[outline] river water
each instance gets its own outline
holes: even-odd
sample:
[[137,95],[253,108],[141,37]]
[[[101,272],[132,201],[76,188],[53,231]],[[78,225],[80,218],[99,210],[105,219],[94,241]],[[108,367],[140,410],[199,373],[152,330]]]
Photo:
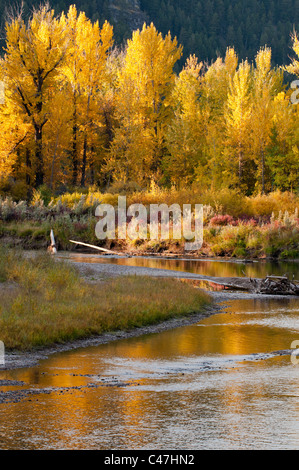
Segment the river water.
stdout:
[[[0,404],[0,449],[145,449],[149,450],[220,449],[299,449],[299,359],[291,360],[291,342],[299,340],[299,300],[295,298],[248,298],[241,293],[234,293],[222,311],[193,325],[136,338],[124,339],[108,344],[54,355],[32,368],[0,372],[0,392],[11,392],[6,403]],[[259,265],[241,265],[237,263],[219,263],[225,272],[254,269],[262,275],[268,268],[271,273],[282,274],[288,270],[298,275],[298,263],[271,266]],[[188,261],[190,270],[206,270],[205,274],[213,275],[206,264],[200,268],[198,261]],[[169,261],[169,268],[173,270],[179,261]],[[18,393],[27,390],[25,396]]]

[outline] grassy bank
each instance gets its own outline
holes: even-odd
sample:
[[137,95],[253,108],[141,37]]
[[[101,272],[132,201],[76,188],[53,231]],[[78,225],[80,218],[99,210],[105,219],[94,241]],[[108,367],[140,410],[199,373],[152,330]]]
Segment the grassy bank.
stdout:
[[[204,207],[204,244],[198,255],[217,256],[226,256],[240,258],[259,258],[290,259],[299,258],[299,198],[297,194],[277,192],[248,198],[230,190],[202,193],[194,191],[156,190],[151,192],[132,192],[127,195],[127,207],[134,203],[141,203],[149,209],[150,205],[165,203],[169,206],[175,203],[181,205],[202,203]],[[68,240],[76,240],[110,249],[132,252],[139,254],[160,253],[168,251],[174,253],[184,253],[184,240],[128,240],[119,242],[118,240],[99,241],[95,234],[95,208],[101,203],[117,206],[118,194],[91,192],[86,194],[78,193],[66,194],[46,202],[38,192],[30,204],[23,201],[15,202],[10,198],[0,199],[0,243],[9,247],[19,247],[25,249],[45,249],[49,243],[50,229],[54,230],[57,245],[60,250],[69,250],[74,247]]]
[[83,280],[75,269],[66,263],[56,261],[47,255],[39,255],[32,259],[25,259],[21,253],[6,252],[2,249],[0,253],[0,339],[4,342],[6,349],[28,350],[29,349],[86,337],[120,329],[124,330],[157,323],[172,318],[198,312],[211,301],[207,294],[186,284],[170,279],[156,279],[135,276],[131,277],[112,279],[96,284],[89,284]]

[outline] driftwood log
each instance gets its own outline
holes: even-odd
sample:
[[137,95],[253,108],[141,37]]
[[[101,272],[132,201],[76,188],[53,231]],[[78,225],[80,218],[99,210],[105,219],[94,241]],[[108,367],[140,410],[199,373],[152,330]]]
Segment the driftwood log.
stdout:
[[52,245],[48,246],[48,252],[52,254],[56,254],[57,252],[56,241],[55,243],[54,233],[52,229],[50,233],[51,244]]
[[72,240],[68,240],[72,243],[76,245],[84,246],[90,248],[110,254],[119,255],[119,253],[100,247],[92,245],[77,241]]
[[287,276],[267,276],[266,278],[258,282],[257,280],[250,280],[254,285],[254,291],[261,294],[282,295],[299,295],[299,282],[294,280],[291,281]]

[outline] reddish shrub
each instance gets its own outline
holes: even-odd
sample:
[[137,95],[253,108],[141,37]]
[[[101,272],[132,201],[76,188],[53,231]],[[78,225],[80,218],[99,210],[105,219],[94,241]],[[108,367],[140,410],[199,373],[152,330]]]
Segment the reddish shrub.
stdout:
[[210,222],[210,225],[219,226],[233,225],[234,223],[234,218],[231,216],[227,214],[225,215],[217,215],[212,218]]
[[87,230],[88,226],[86,223],[76,222],[74,224],[74,228],[76,232],[82,232],[86,230]]

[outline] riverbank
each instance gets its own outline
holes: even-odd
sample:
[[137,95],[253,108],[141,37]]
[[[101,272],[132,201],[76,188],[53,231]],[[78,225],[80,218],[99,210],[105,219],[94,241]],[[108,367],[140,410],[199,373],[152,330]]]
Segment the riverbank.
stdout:
[[83,338],[61,344],[55,344],[48,347],[38,348],[25,351],[10,351],[6,352],[5,361],[5,366],[0,366],[0,370],[9,370],[32,367],[36,366],[41,361],[46,359],[52,355],[79,349],[83,348],[94,347],[104,344],[145,335],[157,334],[163,331],[169,330],[198,323],[205,318],[220,312],[233,300],[250,299],[282,299],[286,297],[282,296],[268,296],[242,292],[229,292],[223,291],[221,292],[209,292],[213,303],[203,306],[201,311],[178,318],[173,318],[160,322],[156,324],[138,327],[127,330],[118,330],[92,336],[87,338]]
[[[9,370],[36,366],[41,360],[45,360],[51,355],[70,351],[82,348],[93,347],[124,339],[159,333],[168,330],[197,323],[203,319],[220,311],[223,307],[216,302],[202,307],[200,312],[190,313],[179,318],[172,318],[155,324],[137,327],[126,330],[117,330],[101,334],[66,342],[62,344],[55,344],[51,346],[23,351],[10,351],[6,352],[4,368],[0,366],[0,370]],[[222,297],[220,301],[222,303],[224,299]]]
[[[205,258],[252,262],[261,260],[280,261],[299,261],[298,243],[299,239],[299,226],[277,226],[273,227],[269,225],[261,226],[250,226],[250,224],[241,224],[237,226],[214,227],[204,228],[204,242],[202,248],[195,252],[186,252],[184,241],[169,240],[165,241],[152,241],[132,240],[123,241],[115,240],[100,242],[96,239],[94,233],[95,223],[92,218],[88,227],[88,232],[76,229],[80,223],[63,220],[60,227],[53,223],[56,245],[59,251],[75,252],[77,246],[69,241],[74,240],[92,245],[101,249],[112,251],[119,255],[130,256],[182,257]],[[13,223],[0,224],[0,242],[3,247],[10,249],[46,251],[50,244],[50,232],[52,227],[50,223],[28,222]]]
[[[136,203],[142,204],[149,210],[152,204],[166,204],[170,207],[174,204],[203,204],[203,244],[200,250],[191,254],[195,257],[217,257],[254,260],[264,259],[287,260],[299,259],[299,241],[298,196],[290,193],[273,193],[252,198],[245,198],[241,195],[230,191],[219,191],[205,196],[192,192],[162,192],[158,194],[135,193],[128,195],[127,206]],[[97,221],[95,214],[98,204],[108,204],[114,207],[117,214],[118,202],[118,194],[90,193],[86,194],[72,193],[45,202],[40,195],[30,202],[23,201],[15,202],[10,198],[0,199],[0,242],[3,246],[27,250],[46,249],[50,242],[50,230],[54,231],[58,251],[72,251],[75,247],[69,240],[75,240],[129,255],[146,256],[156,254],[182,256],[189,254],[185,252],[185,241],[183,236],[178,240],[172,238],[172,229],[168,240],[145,238],[119,240],[116,233],[115,239],[103,240],[97,239],[95,232]],[[150,233],[150,222],[148,213],[148,236]],[[132,219],[127,216],[127,227]]]
[[[272,299],[287,298],[283,296],[274,296],[245,292],[240,284],[239,291],[216,290],[208,292],[209,302],[203,302],[197,311],[182,312],[172,317],[165,319],[161,318],[152,324],[142,325],[109,331],[104,331],[100,334],[92,334],[91,332],[86,336],[72,340],[68,339],[63,342],[32,348],[25,351],[6,351],[5,369],[6,370],[36,366],[40,361],[46,359],[51,355],[86,347],[95,346],[129,338],[152,334],[196,323],[209,316],[219,313],[231,300],[242,299]],[[105,263],[91,263],[72,260],[57,256],[50,258],[52,263],[61,263],[64,267],[66,262],[72,266],[76,265],[76,271],[82,279],[90,285],[102,289],[104,285],[111,289],[110,282],[117,279],[122,280],[123,284],[128,287],[130,279],[138,279],[143,283],[145,278],[151,283],[155,277],[157,281],[155,288],[161,287],[161,283],[170,281],[170,284],[164,284],[169,288],[174,281],[175,290],[174,297],[179,296],[179,291],[182,287],[182,280],[189,289],[188,294],[203,291],[193,288],[200,286],[202,282],[213,282],[215,287],[215,283],[219,282],[219,288],[225,282],[232,282],[232,279],[224,278],[217,279],[186,272],[133,266],[123,266]],[[15,284],[8,282],[0,284],[1,292],[13,291]],[[27,258],[31,260],[40,256],[38,253],[26,253]],[[242,278],[234,279],[242,284]]]
[[19,350],[31,356],[31,351],[40,351],[53,345],[59,347],[77,340],[93,338],[101,335],[112,334],[116,331],[131,331],[137,328],[146,327],[199,312],[205,312],[205,308],[211,304],[212,299],[207,293],[170,277],[158,280],[151,276],[124,275],[112,276],[102,271],[97,278],[86,266],[80,269],[71,264],[48,255],[36,254],[32,256],[11,252],[2,252],[0,258],[1,313],[0,324],[1,338],[8,352]]

